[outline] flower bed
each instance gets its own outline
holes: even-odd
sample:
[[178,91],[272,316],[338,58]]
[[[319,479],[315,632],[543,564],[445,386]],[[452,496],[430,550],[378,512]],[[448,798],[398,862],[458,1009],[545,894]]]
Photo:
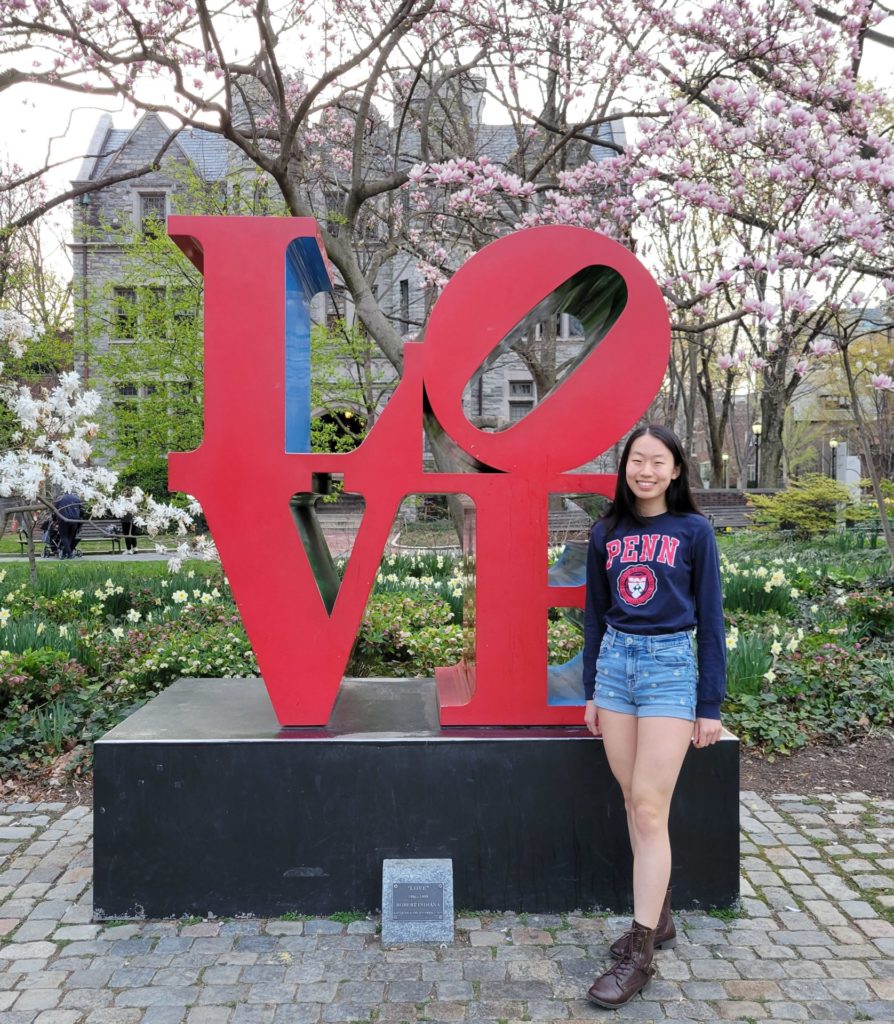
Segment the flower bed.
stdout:
[[[41,566],[36,589],[29,585],[23,564],[0,569],[0,775],[37,773],[62,753],[76,751],[70,767],[88,761],[91,741],[180,676],[256,676],[259,671],[220,566],[196,562],[172,576],[158,563],[133,563],[117,566],[68,562]],[[894,721],[894,599],[882,551],[848,550],[821,540],[813,544],[773,543],[745,532],[721,541],[728,623],[729,689],[723,720],[747,745],[782,754],[815,739],[843,741]],[[430,676],[438,665],[452,664],[473,648],[473,566],[466,560],[435,553],[415,556],[392,555],[383,560],[348,669],[350,675]],[[552,663],[569,660],[581,647],[580,615],[552,612],[548,626],[549,655]]]

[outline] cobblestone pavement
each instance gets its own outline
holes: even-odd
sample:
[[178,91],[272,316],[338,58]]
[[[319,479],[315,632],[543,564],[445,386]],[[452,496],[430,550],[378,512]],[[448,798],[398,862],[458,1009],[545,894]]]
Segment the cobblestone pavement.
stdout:
[[399,1021],[729,1020],[894,1021],[894,927],[886,918],[894,906],[894,803],[855,794],[806,798],[781,793],[768,800],[746,792],[742,796],[742,909],[726,919],[699,913],[678,914],[679,941],[675,950],[658,953],[658,975],[643,995],[618,1012],[591,1007],[582,996],[596,970],[607,961],[606,940],[616,935],[627,920],[583,913],[556,916],[472,913],[457,918],[457,939],[451,946],[411,946],[382,950],[375,920],[200,920],[91,923],[91,815],[88,808],[61,804],[0,804],[0,1024],[300,1024],[304,1022]]

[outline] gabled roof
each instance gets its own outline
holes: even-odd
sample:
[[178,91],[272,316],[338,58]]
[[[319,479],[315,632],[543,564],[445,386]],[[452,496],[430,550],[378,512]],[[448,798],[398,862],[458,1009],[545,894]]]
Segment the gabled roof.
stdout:
[[[146,131],[148,119],[156,120],[165,130],[170,131],[155,114],[147,114],[131,129],[114,128],[110,116],[106,114],[100,118],[76,181],[99,180],[106,174],[129,141],[137,138]],[[200,176],[207,181],[217,181],[225,175],[227,166],[227,142],[219,134],[203,129],[186,128],[178,132],[172,147],[178,147],[185,158],[191,162]]]
[[177,142],[203,179],[207,181],[215,181],[224,177],[227,170],[228,143],[220,134],[203,129],[187,128],[180,131],[177,137]]
[[[110,115],[104,114],[99,120],[78,177],[77,181],[98,180],[106,174],[129,141],[146,131],[149,118],[155,120],[164,130],[168,130],[157,114],[145,114],[132,129],[114,129]],[[177,132],[175,144],[203,179],[212,183],[225,177],[228,165],[228,142],[218,133],[198,128],[185,128]],[[508,124],[478,124],[477,129],[477,150],[485,153],[498,163],[507,163],[516,152],[518,143],[513,127]],[[623,145],[626,139],[622,120],[618,119],[598,126],[597,136]],[[597,144],[590,147],[590,158],[594,160],[608,159],[615,151]]]
[[100,179],[110,164],[118,154],[131,135],[131,131],[124,129],[118,129],[110,128],[104,140],[100,152],[90,176],[91,180]]

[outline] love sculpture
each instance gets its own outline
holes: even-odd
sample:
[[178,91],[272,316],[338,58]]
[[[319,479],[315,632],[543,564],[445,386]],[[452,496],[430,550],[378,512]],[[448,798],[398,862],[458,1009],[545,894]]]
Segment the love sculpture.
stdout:
[[[552,607],[584,607],[584,586],[551,586],[547,567],[549,495],[613,492],[614,475],[573,472],[616,442],[642,415],[660,385],[667,364],[670,332],[664,301],[650,274],[628,250],[605,237],[581,228],[550,226],[521,231],[494,242],[469,259],[449,282],[432,310],[424,341],[405,344],[403,377],[363,444],[348,454],[309,453],[310,297],[332,286],[316,222],[308,218],[171,217],[168,233],[205,276],[205,394],[203,443],[196,451],[169,455],[169,486],[194,494],[202,504],[277,717],[283,726],[320,726],[328,721],[399,505],[411,493],[465,493],[475,505],[475,661],[436,670],[442,725],[579,725],[580,708],[548,703],[547,615]],[[467,420],[461,400],[466,383],[532,321],[532,311],[564,291],[567,301],[563,308],[585,323],[596,321],[577,367],[520,422],[501,432],[484,432]],[[323,479],[341,472],[345,491],[363,494],[366,509],[341,583],[319,557],[321,535],[312,509]],[[456,454],[457,471],[430,472],[423,465],[423,409],[436,424],[443,444]],[[590,317],[607,274],[621,283],[622,310]],[[281,539],[274,554],[268,549],[271,535]]]

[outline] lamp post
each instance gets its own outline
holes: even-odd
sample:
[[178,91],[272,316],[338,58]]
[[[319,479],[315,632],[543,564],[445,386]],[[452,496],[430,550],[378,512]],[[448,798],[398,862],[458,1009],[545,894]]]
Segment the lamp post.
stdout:
[[837,449],[839,442],[836,438],[832,438],[828,441],[830,452],[830,467],[831,471],[830,475],[833,480],[837,480]]
[[752,432],[754,440],[755,452],[755,469],[754,486],[756,489],[759,485],[760,453],[760,443],[762,430],[762,426],[759,422],[752,425]]
[[728,476],[729,454],[724,451],[721,455],[721,459],[723,464],[724,482],[724,490],[729,488]]

